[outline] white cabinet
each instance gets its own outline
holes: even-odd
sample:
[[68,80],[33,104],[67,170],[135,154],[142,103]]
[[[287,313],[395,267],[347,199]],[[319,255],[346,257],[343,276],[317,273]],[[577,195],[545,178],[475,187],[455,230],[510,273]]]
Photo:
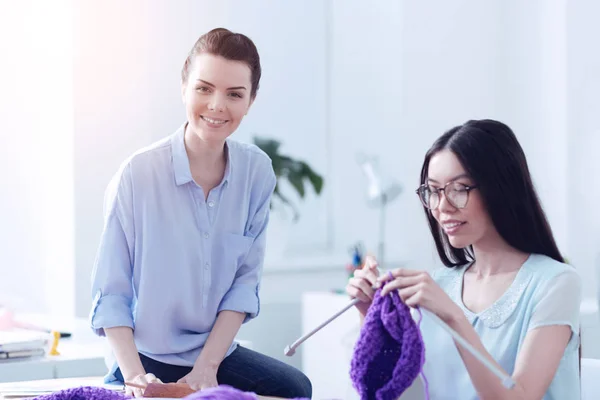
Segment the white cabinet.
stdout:
[[[317,400],[332,399],[354,400],[361,399],[353,387],[349,376],[350,366],[355,344],[358,339],[360,331],[358,310],[352,309],[347,311],[302,344],[303,350],[302,365],[303,371],[311,380],[313,387],[313,399]],[[350,300],[347,295],[330,292],[305,292],[302,297],[302,330],[305,335],[347,305]],[[417,378],[411,387],[404,392],[399,400],[424,400],[424,389],[420,378]]]
[[581,341],[582,355],[583,358],[600,359],[600,318],[598,310],[598,300],[594,298],[590,298],[588,299],[584,299],[580,308]]
[[[359,399],[358,395],[352,386],[349,374],[351,360],[355,344],[358,338],[360,328],[358,313],[354,308],[346,312],[315,334],[300,346],[303,347],[302,368],[313,384],[313,399],[341,399],[348,400]],[[305,292],[302,297],[302,334],[306,334],[348,304],[350,300],[347,295],[325,292]]]

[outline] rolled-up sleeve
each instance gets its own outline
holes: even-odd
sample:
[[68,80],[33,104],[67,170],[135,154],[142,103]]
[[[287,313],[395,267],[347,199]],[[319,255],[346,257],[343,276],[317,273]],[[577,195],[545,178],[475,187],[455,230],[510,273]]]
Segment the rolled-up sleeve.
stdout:
[[250,208],[256,210],[251,218],[247,234],[252,240],[248,253],[239,267],[232,285],[220,303],[218,311],[228,310],[246,313],[245,322],[257,316],[260,310],[260,304],[259,291],[266,246],[266,232],[269,220],[270,202],[276,183],[276,178],[271,163],[263,175],[262,184],[256,207]]
[[106,191],[104,205],[104,225],[92,275],[92,291],[93,303],[90,315],[90,325],[94,332],[101,337],[105,335],[104,329],[119,326],[134,327],[132,309],[133,290],[132,285],[132,272],[134,232],[133,226],[132,184],[129,166],[125,165],[112,179]]

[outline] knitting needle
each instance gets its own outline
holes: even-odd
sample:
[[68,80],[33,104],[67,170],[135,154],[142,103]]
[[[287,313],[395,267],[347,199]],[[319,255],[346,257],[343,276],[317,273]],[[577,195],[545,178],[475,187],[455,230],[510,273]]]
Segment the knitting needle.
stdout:
[[287,356],[291,356],[295,354],[295,350],[305,341],[313,335],[331,322],[349,309],[356,305],[360,301],[357,297],[346,306],[311,331],[294,342],[291,346],[289,344],[284,350],[284,354]]
[[[476,349],[471,345],[467,341],[436,315],[424,309],[422,309],[431,319],[454,338],[457,342],[477,359],[489,370],[500,379],[504,387],[510,389],[515,386],[513,379],[505,372],[495,366]],[[291,345],[286,346],[283,353],[287,356],[291,356],[295,354],[295,350],[305,341],[356,304],[361,301],[357,298],[355,298],[346,306],[331,317],[308,333],[297,340]]]
[[461,336],[435,314],[427,310],[420,308],[427,315],[439,326],[451,335],[455,341],[456,341],[477,359],[490,371],[500,379],[504,387],[511,389],[516,385],[512,378],[508,374],[497,367],[486,358],[476,349]]
[[[284,352],[285,356],[291,356],[295,354],[295,350],[305,341],[317,332],[323,328],[334,320],[342,314],[360,302],[359,298],[355,298],[346,306],[336,313],[331,316],[331,317],[308,333],[304,335],[292,344],[285,347]],[[371,268],[376,265],[372,257],[368,256],[366,257],[365,266]],[[377,287],[373,286],[373,290],[377,290]]]

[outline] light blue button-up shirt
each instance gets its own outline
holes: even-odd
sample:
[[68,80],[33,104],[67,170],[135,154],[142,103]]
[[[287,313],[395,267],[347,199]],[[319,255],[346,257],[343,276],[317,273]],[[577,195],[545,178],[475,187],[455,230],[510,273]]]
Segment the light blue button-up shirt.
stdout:
[[[124,326],[133,328],[135,343],[139,352],[158,361],[174,365],[193,366],[221,310],[229,310],[246,313],[246,320],[258,315],[260,307],[258,294],[265,249],[265,237],[269,214],[270,200],[276,181],[270,158],[257,147],[228,139],[226,143],[227,163],[223,181],[205,197],[203,189],[193,181],[184,142],[184,125],[172,135],[136,153],[125,162],[110,183],[106,192],[104,210],[104,227],[92,277],[93,305],[90,316],[91,327],[99,335],[104,335],[104,328]],[[236,346],[234,342],[226,354],[230,355]]]

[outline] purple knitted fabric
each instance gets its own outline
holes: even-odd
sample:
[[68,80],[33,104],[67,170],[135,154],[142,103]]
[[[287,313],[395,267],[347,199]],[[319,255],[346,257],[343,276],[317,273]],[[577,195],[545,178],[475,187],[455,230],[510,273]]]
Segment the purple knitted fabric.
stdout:
[[219,385],[219,386],[202,390],[192,394],[184,398],[187,400],[246,400],[257,400],[256,394],[249,392],[244,392],[227,385]]
[[[375,294],[373,302],[366,316],[351,362],[350,375],[354,386],[360,395],[362,400],[396,400],[413,382],[422,371],[424,360],[425,349],[418,324],[412,318],[409,307],[404,304],[395,290],[382,298],[380,288]],[[429,397],[425,378],[426,397]]]
[[[197,392],[185,397],[185,400],[257,400],[257,394],[250,392],[244,392],[227,385],[219,385],[218,387],[210,388]],[[308,399],[296,398],[291,400],[310,400]]]
[[130,397],[118,392],[107,389],[96,387],[89,387],[85,386],[76,388],[62,390],[46,395],[35,397],[34,400],[120,400],[129,399]]
[[[121,400],[130,399],[130,397],[120,393],[107,389],[95,387],[77,387],[79,388],[68,389],[37,397],[33,400]],[[251,392],[244,392],[226,385],[219,385],[221,386],[202,390],[187,396],[183,399],[190,400],[257,400],[257,395]],[[310,400],[298,398],[293,400]]]

